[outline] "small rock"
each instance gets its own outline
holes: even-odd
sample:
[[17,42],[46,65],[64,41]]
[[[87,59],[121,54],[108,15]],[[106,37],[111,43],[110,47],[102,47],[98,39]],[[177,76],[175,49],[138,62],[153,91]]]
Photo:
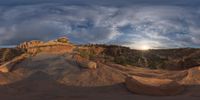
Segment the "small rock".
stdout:
[[83,62],[79,62],[80,66],[84,68],[92,69],[96,69],[97,67],[97,66],[96,62],[90,61],[81,61]]

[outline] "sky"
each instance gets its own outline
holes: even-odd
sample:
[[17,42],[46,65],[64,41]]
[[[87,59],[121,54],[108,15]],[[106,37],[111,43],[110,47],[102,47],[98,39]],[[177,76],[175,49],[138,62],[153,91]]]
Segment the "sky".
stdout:
[[60,37],[65,36],[69,38],[71,42],[79,44],[93,43],[100,44],[113,44],[118,45],[127,46],[134,49],[139,49],[145,46],[152,49],[163,48],[179,48],[192,47],[196,48],[200,47],[200,0],[0,0],[0,46],[16,45],[20,43],[25,41],[36,40],[41,40],[46,41]]

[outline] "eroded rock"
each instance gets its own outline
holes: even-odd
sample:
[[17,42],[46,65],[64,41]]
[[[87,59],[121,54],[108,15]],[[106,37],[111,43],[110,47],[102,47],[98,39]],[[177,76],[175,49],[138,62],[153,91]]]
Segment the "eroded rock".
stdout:
[[17,48],[24,49],[28,49],[29,48],[38,46],[44,44],[44,42],[43,41],[35,40],[31,40],[33,41],[25,42],[24,42],[17,46]]
[[97,68],[97,64],[95,62],[91,61],[84,61],[79,63],[81,67],[91,69],[96,69]]
[[80,67],[85,68],[92,69],[96,69],[97,67],[97,63],[93,61],[87,60],[89,59],[84,58],[79,55],[74,55],[73,58],[78,64]]
[[29,56],[25,54],[23,54],[15,58],[10,61],[9,61],[6,63],[0,66],[0,72],[6,73],[12,71],[12,70],[16,64],[17,64],[21,62]]
[[199,67],[195,67],[188,70],[188,73],[186,77],[182,80],[181,81],[182,84],[189,85],[193,85],[200,84],[200,67],[198,66]]
[[178,95],[180,93],[184,90],[184,86],[182,85],[181,85],[175,81],[168,79],[149,78],[145,77],[133,76],[129,77],[131,76],[127,77],[125,83],[128,89],[129,90],[134,93],[145,95],[150,95],[163,96],[174,95]]

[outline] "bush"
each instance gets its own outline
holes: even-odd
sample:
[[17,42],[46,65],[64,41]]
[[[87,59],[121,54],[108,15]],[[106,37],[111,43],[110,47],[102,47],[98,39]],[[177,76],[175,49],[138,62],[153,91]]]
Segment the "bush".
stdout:
[[130,61],[125,57],[123,56],[118,56],[120,57],[115,57],[114,60],[115,63],[123,65],[127,65],[131,63],[132,62],[128,62]]
[[95,53],[93,52],[86,51],[82,50],[79,50],[80,56],[85,57],[83,58],[91,59],[95,57]]
[[85,58],[89,59],[89,52],[84,51],[80,50],[82,51],[79,51],[80,55],[81,56]]
[[56,40],[59,42],[64,43],[68,43],[69,42],[67,38],[60,38]]
[[165,60],[161,59],[156,59],[154,60],[149,62],[148,68],[153,69],[166,69],[164,68],[165,66]]

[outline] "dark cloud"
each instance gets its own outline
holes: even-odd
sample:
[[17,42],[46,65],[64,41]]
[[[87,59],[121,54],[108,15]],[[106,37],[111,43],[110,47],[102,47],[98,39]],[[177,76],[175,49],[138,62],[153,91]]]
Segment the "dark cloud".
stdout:
[[1,1],[0,5],[7,6],[25,5],[39,4],[52,3],[61,3],[67,5],[92,5],[109,6],[130,6],[139,4],[140,5],[167,5],[184,6],[199,6],[200,1],[198,0],[167,0],[1,0]]
[[40,40],[45,40],[45,41],[56,38],[62,36],[68,36],[72,42],[79,43],[99,43],[118,44],[128,46],[133,48],[137,48],[142,45],[148,45],[153,48],[187,47],[199,47],[200,43],[200,31],[199,27],[200,27],[199,21],[200,15],[200,8],[197,6],[200,5],[200,1],[198,0],[178,0],[172,2],[172,0],[115,0],[115,2],[111,0],[99,1],[101,0],[66,0],[62,1],[50,0],[11,0],[0,3],[0,7],[0,45],[14,45],[24,41],[35,39]]

